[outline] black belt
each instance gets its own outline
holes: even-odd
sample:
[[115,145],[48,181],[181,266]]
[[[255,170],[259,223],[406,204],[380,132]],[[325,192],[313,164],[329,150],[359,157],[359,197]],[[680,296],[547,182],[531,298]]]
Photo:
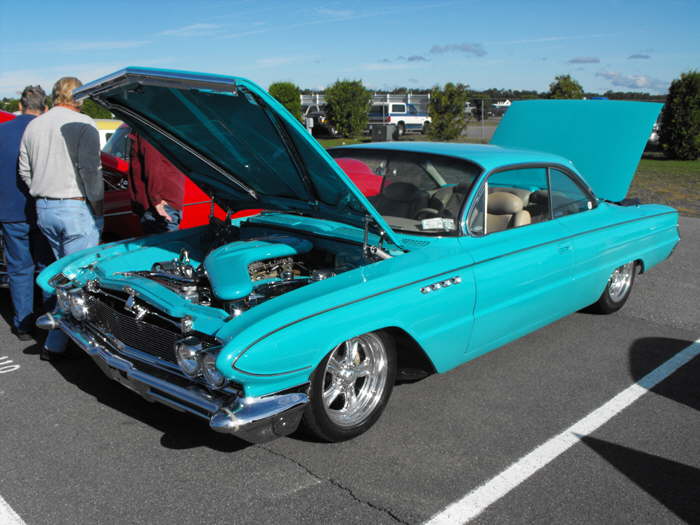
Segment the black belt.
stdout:
[[85,197],[67,197],[63,198],[45,197],[38,197],[36,198],[51,200],[70,200],[85,201]]

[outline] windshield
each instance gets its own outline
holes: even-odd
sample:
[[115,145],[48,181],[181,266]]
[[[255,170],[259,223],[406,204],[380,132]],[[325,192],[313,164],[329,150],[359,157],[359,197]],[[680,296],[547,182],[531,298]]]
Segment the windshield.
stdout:
[[435,235],[456,235],[458,231],[458,221],[464,204],[474,182],[481,173],[481,168],[467,160],[438,155],[401,151],[338,148],[328,151],[392,228],[397,231]]

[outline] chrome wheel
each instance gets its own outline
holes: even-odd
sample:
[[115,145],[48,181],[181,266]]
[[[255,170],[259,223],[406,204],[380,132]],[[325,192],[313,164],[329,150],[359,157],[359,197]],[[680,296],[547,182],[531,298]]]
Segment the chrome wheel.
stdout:
[[609,279],[608,291],[611,302],[621,302],[627,295],[632,284],[635,269],[633,261],[617,268],[612,274]]
[[328,360],[324,371],[322,397],[324,410],[331,421],[340,427],[353,427],[365,422],[382,400],[388,376],[387,351],[381,338],[373,333],[368,333],[344,342],[333,350]]

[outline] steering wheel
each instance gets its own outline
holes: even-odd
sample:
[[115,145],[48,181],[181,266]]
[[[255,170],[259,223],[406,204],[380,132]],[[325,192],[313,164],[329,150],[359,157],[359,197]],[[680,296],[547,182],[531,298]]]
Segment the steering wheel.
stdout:
[[416,220],[420,220],[437,217],[441,216],[439,211],[434,208],[421,208],[416,212],[415,216],[414,216]]

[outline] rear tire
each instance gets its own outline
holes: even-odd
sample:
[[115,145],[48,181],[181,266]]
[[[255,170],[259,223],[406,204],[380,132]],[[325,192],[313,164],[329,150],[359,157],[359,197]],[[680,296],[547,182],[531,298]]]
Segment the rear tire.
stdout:
[[405,134],[405,125],[403,122],[399,122],[396,127],[396,129],[394,135],[394,139],[397,140]]
[[381,331],[364,334],[345,341],[332,350],[321,362],[311,376],[309,395],[310,401],[306,407],[302,422],[302,429],[321,440],[329,442],[338,442],[353,438],[365,432],[378,420],[390,397],[396,377],[396,352],[393,338]]
[[626,302],[631,292],[636,272],[636,262],[630,262],[615,269],[609,278],[605,288],[598,301],[589,307],[589,311],[602,314],[609,314],[618,311]]

